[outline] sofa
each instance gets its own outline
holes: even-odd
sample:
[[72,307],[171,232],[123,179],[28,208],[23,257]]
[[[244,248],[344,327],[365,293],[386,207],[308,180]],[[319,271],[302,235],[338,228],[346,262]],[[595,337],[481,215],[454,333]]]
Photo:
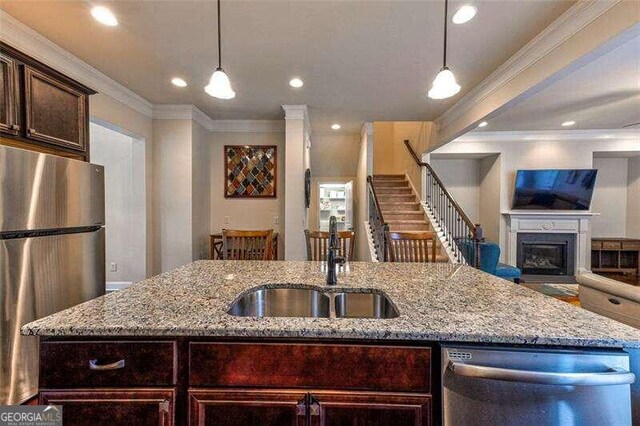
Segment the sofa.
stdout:
[[583,308],[640,329],[640,288],[592,273],[582,273],[577,276],[576,280],[579,284],[579,293],[580,303]]

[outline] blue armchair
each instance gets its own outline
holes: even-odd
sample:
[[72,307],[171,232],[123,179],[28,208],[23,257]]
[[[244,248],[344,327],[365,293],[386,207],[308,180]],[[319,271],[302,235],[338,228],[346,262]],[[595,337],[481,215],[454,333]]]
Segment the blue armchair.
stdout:
[[[483,242],[478,244],[479,250],[479,261],[480,259],[479,269],[490,274],[509,280],[513,280],[516,284],[520,282],[521,272],[519,268],[505,264],[499,262],[500,252],[500,248],[498,244],[490,242]],[[463,255],[471,265],[475,256],[475,250],[473,241],[465,240],[460,245]]]

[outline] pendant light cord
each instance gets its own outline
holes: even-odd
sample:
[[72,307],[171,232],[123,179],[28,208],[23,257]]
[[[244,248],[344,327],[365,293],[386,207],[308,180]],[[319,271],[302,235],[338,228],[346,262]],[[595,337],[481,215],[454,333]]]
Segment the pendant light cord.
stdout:
[[443,63],[443,68],[446,68],[447,52],[447,20],[448,12],[448,0],[445,0],[444,17],[444,42]]
[[218,68],[222,69],[221,64],[221,15],[221,11],[220,0],[217,0],[217,11],[218,29],[217,27],[218,35],[218,57],[219,61]]

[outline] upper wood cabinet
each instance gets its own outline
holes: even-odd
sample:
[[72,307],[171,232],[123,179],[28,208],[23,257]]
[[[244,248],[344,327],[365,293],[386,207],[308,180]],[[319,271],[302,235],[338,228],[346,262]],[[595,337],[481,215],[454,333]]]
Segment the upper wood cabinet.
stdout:
[[84,93],[25,64],[24,71],[26,134],[28,138],[42,142],[61,146],[84,152],[87,146],[88,135],[87,130],[87,106],[88,96]]
[[89,95],[96,93],[87,87],[9,46],[0,41],[0,144],[85,160],[89,160]]
[[12,135],[18,135],[20,130],[19,117],[19,104],[20,98],[18,88],[18,66],[16,61],[10,57],[0,53],[0,131]]

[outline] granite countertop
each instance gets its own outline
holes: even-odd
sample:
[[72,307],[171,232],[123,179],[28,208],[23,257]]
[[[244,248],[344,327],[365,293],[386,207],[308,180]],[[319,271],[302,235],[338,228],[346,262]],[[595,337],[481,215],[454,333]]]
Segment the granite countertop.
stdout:
[[[221,337],[413,340],[605,347],[640,347],[640,331],[625,325],[487,274],[470,267],[442,263],[428,264],[408,264],[352,262],[345,271],[340,271],[337,286],[328,288],[324,283],[323,264],[318,262],[197,261],[190,264],[143,281],[124,290],[112,293],[28,324],[22,328],[23,334],[45,336],[202,336]],[[274,318],[234,317],[226,312],[238,295],[255,286],[291,284],[317,287],[333,291],[375,289],[386,293],[396,306],[401,316],[391,319],[317,318]]]

